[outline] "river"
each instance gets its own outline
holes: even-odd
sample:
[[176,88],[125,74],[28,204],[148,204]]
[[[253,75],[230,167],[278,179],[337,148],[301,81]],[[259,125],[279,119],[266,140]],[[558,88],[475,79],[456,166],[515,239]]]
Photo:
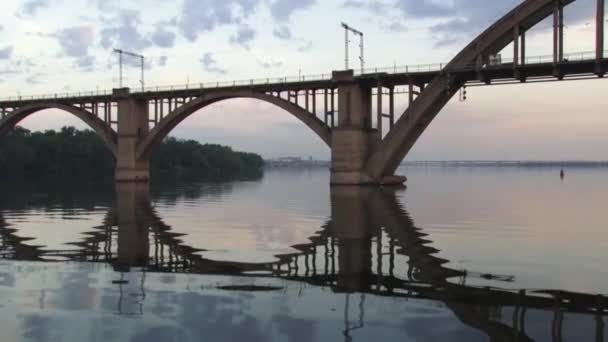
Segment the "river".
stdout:
[[131,185],[40,188],[16,185],[0,194],[0,322],[2,341],[290,341],[602,341],[608,334],[608,253],[607,210],[608,196],[608,168],[572,168],[562,181],[556,168],[418,165],[401,168],[400,173],[408,176],[407,189],[328,187],[329,171],[322,169],[296,170],[270,170],[258,181],[216,183],[154,184],[149,188]]

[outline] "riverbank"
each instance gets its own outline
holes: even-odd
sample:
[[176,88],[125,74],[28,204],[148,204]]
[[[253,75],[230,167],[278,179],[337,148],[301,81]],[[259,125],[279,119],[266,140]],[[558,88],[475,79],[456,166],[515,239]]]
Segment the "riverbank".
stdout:
[[[96,134],[89,130],[79,130],[73,127],[65,127],[58,131],[32,132],[18,126],[3,139],[0,145],[0,182],[23,182],[64,180],[101,183],[113,181],[115,166],[114,158]],[[258,154],[235,151],[226,146],[211,144],[202,144],[197,141],[167,138],[151,156],[150,171],[152,180],[170,181],[185,180],[190,181],[255,179],[263,176],[264,162]]]

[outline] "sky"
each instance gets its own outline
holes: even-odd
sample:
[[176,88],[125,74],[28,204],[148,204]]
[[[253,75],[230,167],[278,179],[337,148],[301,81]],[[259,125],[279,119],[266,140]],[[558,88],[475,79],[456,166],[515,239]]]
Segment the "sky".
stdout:
[[[197,84],[203,82],[321,74],[344,69],[344,33],[339,23],[343,21],[365,33],[365,59],[367,68],[447,62],[482,31],[521,1],[515,0],[177,0],[3,0],[0,16],[0,97],[112,89],[119,86],[117,56],[111,51],[116,48],[143,54],[146,61],[145,86]],[[605,95],[608,89],[608,80],[583,81],[468,88],[468,101],[460,102],[457,96],[443,109],[408,155],[407,160],[607,160],[608,133]],[[330,149],[312,132],[286,112],[259,100],[226,100],[203,109],[182,122],[171,134],[176,137],[229,145],[236,149],[259,153],[266,157],[297,156],[329,159]],[[565,53],[576,53],[595,50],[595,0],[578,0],[565,11]],[[64,125],[85,126],[69,114],[51,110],[37,113],[20,123],[31,130],[57,129]],[[545,22],[528,32],[527,55],[548,55],[552,52],[550,23]],[[133,88],[141,87],[137,60],[126,59],[125,84]],[[351,67],[357,67],[358,41],[350,41]],[[405,111],[406,94],[397,99],[397,112]],[[502,54],[506,59],[513,54],[508,46]]]

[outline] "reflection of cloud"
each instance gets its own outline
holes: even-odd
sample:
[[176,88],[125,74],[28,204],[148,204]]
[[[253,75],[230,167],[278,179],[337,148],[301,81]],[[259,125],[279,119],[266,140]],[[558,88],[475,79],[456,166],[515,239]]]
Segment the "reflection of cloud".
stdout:
[[278,315],[273,318],[273,322],[277,324],[278,331],[287,337],[287,341],[292,342],[302,342],[315,341],[316,321],[305,319],[299,319],[284,315]]
[[23,322],[24,328],[23,336],[27,339],[33,341],[40,342],[44,342],[49,341],[50,334],[53,329],[51,319],[47,317],[40,315],[32,314],[34,315],[28,315],[23,318]]
[[179,341],[183,341],[187,340],[187,335],[183,329],[177,327],[171,326],[156,326],[139,332],[130,340],[133,342],[150,342]]
[[[15,278],[14,273],[10,272],[10,273],[1,272],[3,273],[0,273],[0,286],[5,287],[14,287],[15,285]],[[3,228],[5,227],[0,227]]]

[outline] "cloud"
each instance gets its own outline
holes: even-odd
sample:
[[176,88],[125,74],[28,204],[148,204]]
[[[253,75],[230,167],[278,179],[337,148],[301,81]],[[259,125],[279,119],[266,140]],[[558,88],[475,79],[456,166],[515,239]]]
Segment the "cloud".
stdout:
[[32,75],[26,78],[25,81],[28,84],[33,85],[40,84],[41,82],[39,78],[40,78],[41,74],[34,74],[36,75]]
[[57,38],[63,51],[67,56],[74,57],[80,57],[87,56],[89,49],[95,42],[95,33],[93,28],[89,26],[79,26],[73,27],[66,28],[52,35]]
[[8,47],[0,48],[0,60],[6,60],[11,58],[13,51],[13,46],[6,46]]
[[310,51],[313,47],[313,42],[311,41],[309,41],[305,43],[305,45],[300,46],[297,50],[302,53]]
[[349,9],[356,9],[368,11],[374,14],[379,15],[383,15],[387,13],[394,8],[395,5],[384,2],[376,0],[367,1],[353,0],[348,0],[343,3],[342,7]]
[[278,68],[283,66],[283,63],[281,62],[266,62],[259,60],[257,62],[259,66],[260,66],[265,69]]
[[151,34],[150,39],[155,45],[164,48],[170,48],[174,46],[176,38],[176,34],[173,32],[165,30],[165,24],[157,24],[156,30]]
[[293,37],[292,36],[290,29],[287,26],[283,25],[278,27],[273,30],[273,35],[278,38],[284,40],[289,40]]
[[255,38],[256,32],[248,26],[247,25],[243,25],[238,29],[237,33],[230,38],[230,42],[233,44],[239,45],[244,47],[244,48],[248,49],[250,48],[249,43]]
[[[429,0],[397,0],[397,7],[404,19],[438,19],[440,22],[430,27],[429,31],[435,38],[437,46],[461,42],[465,38],[470,38],[481,32],[521,3],[521,0],[509,0],[495,1],[490,3],[486,0],[453,0],[449,1]],[[568,21],[572,23],[577,23],[585,19],[588,15],[585,10],[584,1],[567,7]]]
[[166,56],[161,56],[158,61],[159,66],[161,66],[161,67],[166,65],[168,61],[168,57]]
[[107,25],[101,32],[101,43],[102,47],[107,48],[115,47],[117,48],[124,47],[129,49],[129,50],[138,52],[152,45],[151,41],[139,32],[138,26],[141,22],[139,12],[131,10],[121,10],[117,15],[117,16],[109,20],[105,20]]
[[[454,0],[448,1],[426,0],[398,0],[398,7],[405,17],[418,19],[433,18],[443,19],[443,21],[430,27],[430,31],[439,41],[437,45],[447,44],[451,42],[457,42],[465,36],[469,37],[481,32],[522,2],[518,0],[509,0],[495,1],[489,4],[487,0]],[[590,16],[588,11],[589,4],[584,2],[578,2],[566,7],[569,23],[578,23]]]
[[21,9],[21,12],[26,15],[31,16],[35,15],[38,10],[40,9],[48,6],[48,0],[27,0],[23,5]]
[[77,66],[85,71],[89,72],[93,71],[96,59],[94,56],[84,56],[77,59],[76,64]]
[[[454,0],[450,2],[445,1],[427,0],[397,0],[397,6],[406,16],[418,18],[443,17],[455,14],[454,11],[461,9],[456,5],[464,5],[468,10],[472,10],[479,4],[480,0]],[[488,5],[486,0],[482,0],[483,5],[484,8],[493,7]],[[466,4],[474,3],[472,7]],[[512,0],[503,1],[501,2],[507,2]]]
[[20,58],[20,59],[16,61],[13,63],[15,67],[24,68],[21,70],[29,70],[29,68],[34,68],[32,67],[38,66],[34,62],[32,58]]
[[206,53],[201,60],[200,60],[203,65],[205,70],[208,72],[219,74],[225,74],[228,72],[220,67],[219,67],[218,63],[215,59],[211,53]]
[[293,13],[299,10],[303,10],[312,7],[312,5],[316,3],[316,0],[275,0],[270,3],[270,10],[272,15],[275,19],[283,21],[288,20]]
[[212,0],[184,0],[180,16],[177,21],[177,25],[185,38],[191,41],[195,41],[200,33],[211,31],[219,26],[229,24],[239,24],[246,18],[252,15],[260,0],[224,0],[220,1]]
[[406,26],[400,22],[394,21],[383,26],[385,30],[389,31],[390,32],[405,32],[408,30]]

